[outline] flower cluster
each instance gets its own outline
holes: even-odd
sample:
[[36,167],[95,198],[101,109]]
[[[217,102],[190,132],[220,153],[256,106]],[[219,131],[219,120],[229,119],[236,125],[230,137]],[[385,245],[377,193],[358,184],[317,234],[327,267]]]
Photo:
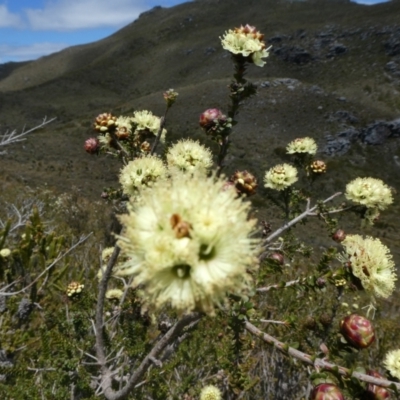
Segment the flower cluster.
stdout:
[[281,164],[274,167],[267,171],[264,178],[265,187],[277,190],[279,191],[288,188],[298,180],[297,173],[297,169],[289,164]]
[[390,188],[381,180],[373,178],[356,178],[356,179],[347,184],[345,194],[346,198],[354,202],[365,206],[368,208],[375,208],[381,210],[386,209],[393,201],[392,194]]
[[253,63],[258,66],[263,67],[266,62],[262,59],[269,56],[269,52],[263,40],[264,35],[257,31],[255,27],[248,25],[247,25],[227,31],[221,39],[222,47],[235,55],[241,55],[248,61]]
[[393,350],[388,352],[386,355],[384,362],[385,367],[387,368],[392,376],[398,379],[400,379],[400,349],[396,349],[398,350]]
[[397,279],[395,267],[392,257],[389,250],[379,239],[370,237],[364,238],[359,235],[347,235],[342,244],[345,249],[345,256],[350,263],[352,274],[360,280],[363,288],[379,297],[387,298],[391,295],[395,287],[395,282]]
[[121,170],[119,179],[124,193],[130,196],[137,195],[140,190],[151,185],[156,181],[165,177],[167,173],[167,170],[163,162],[157,156],[148,156],[144,157],[140,157],[130,162]]
[[327,167],[325,162],[321,160],[316,160],[312,162],[310,166],[310,170],[315,174],[319,174],[326,173]]
[[70,297],[81,293],[84,288],[84,284],[80,284],[79,282],[72,282],[68,285],[67,290],[67,296]]
[[305,137],[301,138],[298,138],[288,144],[286,148],[287,154],[293,154],[304,153],[312,155],[315,155],[317,151],[317,145],[314,139],[313,139],[309,137]]
[[169,149],[167,155],[167,161],[169,170],[173,172],[174,171],[193,172],[197,171],[206,172],[210,170],[213,164],[212,155],[211,151],[203,146],[199,142],[188,139],[186,140],[181,140]]
[[[134,116],[131,118],[132,122],[135,126],[135,131],[148,131],[156,135],[160,128],[161,119],[157,116],[153,115],[151,111],[144,110],[142,111],[138,111],[134,112]],[[166,131],[164,128],[163,132],[163,136],[165,135]]]
[[199,310],[213,313],[214,305],[224,299],[227,291],[238,292],[247,288],[251,278],[247,271],[257,267],[256,246],[258,240],[250,238],[255,225],[255,220],[248,220],[247,213],[249,205],[238,199],[234,190],[222,190],[224,182],[213,177],[208,178],[200,174],[190,175],[177,173],[169,180],[158,181],[150,190],[142,192],[140,200],[132,204],[130,214],[120,217],[124,228],[118,243],[126,255],[130,258],[116,275],[135,275],[134,285],[144,285],[146,296],[151,303],[158,307],[168,303],[179,310]]

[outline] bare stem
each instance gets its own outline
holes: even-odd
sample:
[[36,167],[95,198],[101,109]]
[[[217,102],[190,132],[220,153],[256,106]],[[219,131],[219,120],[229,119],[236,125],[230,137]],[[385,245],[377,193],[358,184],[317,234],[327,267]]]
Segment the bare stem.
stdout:
[[324,359],[316,358],[293,348],[282,342],[270,335],[261,331],[247,320],[245,323],[245,329],[265,342],[273,345],[282,352],[302,361],[307,364],[311,365],[318,370],[334,371],[344,377],[349,378],[353,377],[359,380],[379,386],[384,387],[389,387],[394,385],[397,389],[400,389],[400,383],[387,380],[383,378],[378,378],[368,375],[360,373],[332,363]]
[[[286,223],[280,228],[267,237],[263,242],[262,246],[264,247],[274,239],[280,235],[285,231],[300,221],[308,216],[317,215],[313,212],[318,208],[318,204],[310,208],[310,199],[308,199],[307,202],[306,210],[301,214],[292,220]],[[342,194],[341,192],[337,192],[323,201],[324,204],[332,200],[336,197]],[[265,258],[267,252],[261,253],[260,259]]]
[[301,279],[297,279],[284,283],[286,284],[275,284],[265,287],[257,288],[256,291],[259,292],[267,292],[271,290],[272,289],[278,289],[285,288],[296,285],[297,284],[302,283],[303,280]]
[[44,117],[42,123],[26,131],[24,126],[21,133],[18,134],[16,130],[9,132],[8,131],[3,134],[0,134],[0,147],[3,146],[9,145],[13,143],[18,142],[25,140],[27,140],[25,136],[32,132],[41,128],[55,120],[57,118],[53,118],[47,121],[47,117]]

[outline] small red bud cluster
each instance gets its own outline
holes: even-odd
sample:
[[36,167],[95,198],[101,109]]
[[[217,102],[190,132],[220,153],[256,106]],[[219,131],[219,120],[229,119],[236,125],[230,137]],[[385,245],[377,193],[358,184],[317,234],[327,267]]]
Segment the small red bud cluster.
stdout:
[[356,314],[352,314],[341,320],[340,325],[340,331],[344,337],[347,342],[352,346],[358,349],[363,349],[368,347],[374,342],[375,338],[375,333],[374,328],[371,322],[367,319],[363,317]]
[[346,238],[346,234],[344,230],[340,229],[339,229],[332,235],[332,239],[337,242],[340,243]]
[[90,138],[86,140],[84,146],[86,152],[90,154],[97,154],[99,150],[99,140],[96,138]]
[[222,111],[216,108],[210,108],[203,112],[200,116],[199,122],[200,126],[204,129],[207,134],[214,136],[220,134],[228,127],[229,123],[228,119],[222,112]]
[[245,170],[243,171],[237,171],[230,177],[230,181],[234,184],[238,194],[246,194],[248,197],[256,193],[256,189],[258,185],[257,180],[254,175]]
[[336,385],[329,383],[323,383],[318,385],[313,389],[311,393],[310,400],[344,400],[344,396]]

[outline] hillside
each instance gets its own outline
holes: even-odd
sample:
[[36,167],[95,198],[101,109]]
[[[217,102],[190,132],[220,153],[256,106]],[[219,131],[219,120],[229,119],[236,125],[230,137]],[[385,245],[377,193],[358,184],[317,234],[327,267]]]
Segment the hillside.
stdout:
[[[242,107],[225,171],[230,174],[234,168],[249,169],[261,179],[266,169],[283,159],[282,146],[296,137],[308,135],[316,138],[332,172],[321,187],[322,195],[343,186],[350,178],[369,175],[383,179],[396,188],[399,182],[400,168],[398,164],[400,123],[395,121],[400,115],[400,2],[396,1],[368,7],[344,1],[317,1],[295,2],[268,0],[200,0],[167,9],[158,7],[141,15],[138,19],[106,39],[86,45],[76,46],[34,61],[0,69],[0,100],[1,130],[37,125],[44,116],[57,117],[57,121],[45,129],[32,135],[25,143],[12,146],[0,160],[2,190],[18,184],[35,188],[44,186],[63,192],[76,185],[87,198],[98,199],[103,186],[113,186],[120,166],[114,161],[91,157],[83,151],[84,139],[94,135],[91,122],[98,113],[110,111],[118,115],[145,108],[161,116],[164,106],[161,92],[171,87],[180,93],[179,100],[170,113],[167,125],[172,140],[186,135],[206,142],[198,126],[198,116],[204,109],[216,106],[224,109],[228,102],[226,88],[233,69],[228,55],[221,47],[219,38],[227,29],[248,23],[256,26],[273,47],[265,68],[250,66],[247,77],[259,85],[259,93]],[[399,232],[389,219],[383,225],[390,231]],[[262,204],[263,188],[256,200]],[[346,178],[342,181],[337,177],[343,172]]]

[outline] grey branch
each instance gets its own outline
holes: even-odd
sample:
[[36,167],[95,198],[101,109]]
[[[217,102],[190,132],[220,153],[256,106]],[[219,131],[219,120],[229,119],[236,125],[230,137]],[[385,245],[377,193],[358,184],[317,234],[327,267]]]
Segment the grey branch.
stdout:
[[305,363],[313,366],[318,370],[334,371],[344,377],[347,378],[353,377],[364,382],[370,383],[378,386],[385,387],[395,386],[400,391],[400,383],[387,380],[383,378],[378,378],[351,370],[347,368],[334,364],[324,359],[314,357],[288,346],[274,337],[261,331],[255,326],[248,321],[245,321],[245,329],[265,342],[274,346],[283,353],[290,355],[290,356],[300,360]]
[[28,130],[25,130],[25,126],[22,130],[23,131],[19,133],[15,130],[11,131],[12,132],[7,131],[3,134],[0,134],[0,147],[3,146],[9,145],[13,143],[18,142],[25,140],[27,135],[41,128],[55,120],[57,118],[53,118],[49,120],[45,117],[42,122],[42,123]]
[[0,288],[0,295],[3,296],[11,296],[16,295],[25,291],[35,284],[36,282],[52,268],[62,259],[71,252],[78,246],[86,241],[92,234],[92,233],[89,234],[80,238],[79,241],[72,246],[66,251],[58,256],[54,261],[33,280],[30,284],[19,290],[14,292],[6,292],[5,290],[11,286],[12,286],[19,281],[16,281],[2,288]]

